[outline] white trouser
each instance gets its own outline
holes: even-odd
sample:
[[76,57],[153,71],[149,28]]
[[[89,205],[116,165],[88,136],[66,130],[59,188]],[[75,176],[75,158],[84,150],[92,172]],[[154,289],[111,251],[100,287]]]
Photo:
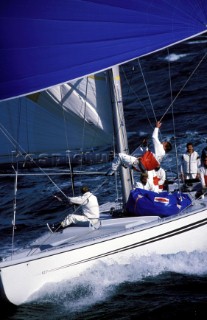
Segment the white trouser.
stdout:
[[185,179],[196,179],[197,175],[197,173],[185,173]]
[[132,169],[132,167],[134,167],[138,169],[138,159],[136,157],[128,155],[123,153],[119,153],[114,159],[112,163],[112,170],[115,171],[120,167],[120,165],[124,166],[124,167]]
[[73,223],[75,224],[83,222],[89,222],[93,225],[96,225],[94,224],[98,223],[99,219],[88,219],[86,216],[82,215],[71,214],[67,216],[61,223],[62,227],[65,227],[71,225]]

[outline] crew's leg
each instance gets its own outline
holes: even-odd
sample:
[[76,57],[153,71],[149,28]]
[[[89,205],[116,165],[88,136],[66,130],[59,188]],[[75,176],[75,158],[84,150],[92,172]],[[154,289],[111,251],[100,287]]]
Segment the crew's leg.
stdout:
[[82,215],[72,214],[68,215],[61,223],[61,226],[64,228],[72,224],[73,222],[73,224],[77,224],[79,222],[85,222],[89,221],[87,217]]
[[111,168],[107,171],[106,175],[109,176],[113,175],[115,171],[117,171],[119,167],[121,164],[121,160],[120,156],[121,158],[121,153],[119,153],[119,154],[115,156],[114,160],[112,162]]
[[[56,232],[60,231],[69,226],[72,224],[77,224],[79,222],[89,222],[89,220],[86,216],[73,214],[69,214],[61,223],[51,225],[47,224],[50,231],[52,232]],[[94,218],[94,223],[99,221],[95,219]]]

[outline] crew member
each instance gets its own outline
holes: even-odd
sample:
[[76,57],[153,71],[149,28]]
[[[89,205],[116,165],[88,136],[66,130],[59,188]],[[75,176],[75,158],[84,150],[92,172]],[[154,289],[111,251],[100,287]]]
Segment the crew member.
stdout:
[[107,175],[113,175],[114,173],[121,165],[126,168],[135,169],[133,170],[144,172],[152,170],[158,167],[163,159],[163,158],[167,152],[168,153],[172,148],[171,143],[167,141],[160,142],[158,136],[159,129],[161,126],[161,122],[158,121],[152,135],[152,139],[154,148],[154,152],[149,151],[149,150],[145,152],[144,153],[141,157],[136,157],[122,153],[119,153],[114,159],[112,163],[112,167],[110,168],[106,174]]

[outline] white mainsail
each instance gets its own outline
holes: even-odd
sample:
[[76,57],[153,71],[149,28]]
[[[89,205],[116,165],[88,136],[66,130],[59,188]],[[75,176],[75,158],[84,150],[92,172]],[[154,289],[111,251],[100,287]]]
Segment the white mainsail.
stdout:
[[0,154],[0,163],[8,163],[13,162],[12,156],[16,153],[20,155],[22,154],[28,158],[30,154],[32,158],[50,157],[56,154],[65,155],[67,150],[84,152],[96,148],[108,148],[112,143],[113,130],[111,102],[111,95],[107,75],[108,74],[103,72],[94,76],[87,77],[61,85],[55,86],[47,90],[31,95],[1,102],[0,104],[1,118],[1,124],[0,143],[1,147]]

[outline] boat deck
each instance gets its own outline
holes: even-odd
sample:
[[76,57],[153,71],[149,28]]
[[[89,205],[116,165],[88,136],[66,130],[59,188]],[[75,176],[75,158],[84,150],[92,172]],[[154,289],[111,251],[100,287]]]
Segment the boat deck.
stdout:
[[[113,219],[111,218],[107,219],[106,217],[101,217],[99,228],[95,229],[87,224],[85,226],[81,226],[75,225],[67,228],[62,231],[50,234],[49,238],[44,245],[49,245],[52,247],[62,246],[62,245],[75,243],[78,241],[86,241],[91,240],[95,238],[109,236],[109,235],[121,232],[136,226],[141,226],[145,224],[152,222],[158,221],[159,217],[157,216],[150,216],[146,217],[139,217],[117,218]],[[42,244],[40,247],[42,248]]]
[[11,260],[15,261],[25,259],[33,259],[33,258],[43,254],[50,254],[50,251],[58,250],[63,251],[72,246],[72,249],[83,245],[87,245],[88,242],[97,242],[101,241],[105,238],[115,237],[119,234],[126,234],[132,232],[136,229],[137,230],[148,228],[155,225],[164,223],[167,221],[176,219],[185,215],[189,215],[197,213],[199,211],[206,209],[207,205],[207,196],[206,198],[196,202],[191,206],[185,209],[185,212],[164,218],[160,218],[159,216],[145,216],[114,218],[108,213],[101,213],[100,220],[100,224],[96,230],[87,223],[84,225],[76,225],[70,226],[58,232],[51,233],[45,225],[46,232],[40,237],[23,248],[17,250],[9,257],[5,257],[0,264],[3,268]]
[[11,260],[11,256],[4,258],[0,265],[3,266],[7,262],[13,260],[17,261],[18,259],[31,258],[45,252],[46,253],[52,250],[59,250],[69,246],[74,246],[78,244],[85,243],[95,240],[104,238],[105,237],[109,237],[121,232],[126,232],[126,230],[136,227],[141,227],[144,225],[149,225],[149,223],[153,223],[161,219],[157,216],[137,217],[116,218],[112,218],[110,214],[101,214],[100,221],[100,227],[97,229],[93,229],[89,224],[81,225],[76,225],[70,226],[58,232],[51,233],[46,226],[46,232],[40,237],[23,248],[16,250],[13,254]]

